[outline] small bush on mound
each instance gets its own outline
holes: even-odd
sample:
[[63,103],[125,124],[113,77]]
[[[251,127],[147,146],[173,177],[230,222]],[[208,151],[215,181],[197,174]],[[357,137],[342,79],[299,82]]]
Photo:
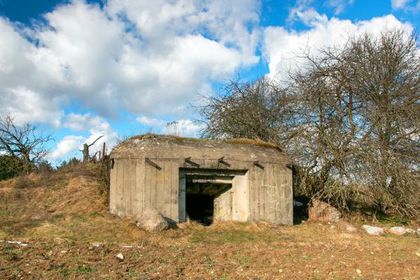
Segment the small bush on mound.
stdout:
[[48,174],[53,172],[54,170],[54,169],[51,164],[47,161],[43,161],[38,164],[37,163],[36,169],[37,173],[44,174]]
[[62,170],[71,168],[77,166],[81,164],[81,160],[74,157],[66,161],[67,160],[62,161],[60,165],[57,168],[57,170]]
[[24,169],[24,163],[20,158],[12,156],[6,155],[1,155],[0,158],[0,180],[4,180],[12,178],[17,176],[23,173]]

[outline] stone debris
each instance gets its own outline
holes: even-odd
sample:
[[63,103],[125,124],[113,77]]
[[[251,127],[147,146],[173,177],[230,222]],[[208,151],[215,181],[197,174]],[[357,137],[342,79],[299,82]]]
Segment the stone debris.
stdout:
[[384,234],[384,229],[380,227],[378,227],[367,225],[363,225],[362,228],[363,229],[365,230],[367,234],[371,235],[375,235],[376,236]]
[[19,241],[6,241],[6,243],[11,244],[15,244],[20,246],[25,247],[29,245],[30,244]]
[[115,257],[120,261],[123,261],[124,259],[124,257],[122,253],[118,253]]
[[165,218],[164,218],[160,212],[153,208],[147,208],[137,220],[136,225],[141,228],[147,231],[152,232],[160,232],[165,230],[169,228],[169,224]]
[[121,246],[120,244],[120,248],[127,249],[140,249],[144,247],[137,245],[128,245],[122,244]]
[[309,220],[313,221],[330,222],[335,222],[333,223],[340,221],[341,217],[341,213],[334,207],[330,205],[329,204],[316,199],[315,199],[311,202],[308,213],[309,219]]
[[103,245],[101,244],[103,243],[98,242],[94,242],[90,244],[92,245],[90,246],[97,247],[97,248]]
[[346,231],[350,233],[352,233],[357,232],[357,228],[350,224],[347,224],[346,227]]
[[89,249],[92,250],[96,248],[98,248],[102,246],[103,244],[99,242],[94,242],[90,244],[92,246],[89,246]]
[[393,227],[391,227],[388,231],[389,233],[400,236],[410,232],[409,229],[403,227],[397,226]]

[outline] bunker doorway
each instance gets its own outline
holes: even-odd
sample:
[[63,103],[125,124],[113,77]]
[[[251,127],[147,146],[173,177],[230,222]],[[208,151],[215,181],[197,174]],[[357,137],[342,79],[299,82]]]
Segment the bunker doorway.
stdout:
[[233,220],[240,221],[244,221],[248,220],[249,215],[247,170],[210,169],[194,168],[180,168],[179,173],[179,198],[178,202],[179,212],[179,222],[184,222],[190,219],[201,223],[205,225],[209,225],[215,221],[229,221]]
[[231,182],[232,178],[231,177],[227,177],[199,175],[186,175],[186,201],[185,205],[186,214],[190,220],[199,222],[204,225],[211,225],[214,219],[215,203],[215,199],[224,193],[230,190],[232,186]]

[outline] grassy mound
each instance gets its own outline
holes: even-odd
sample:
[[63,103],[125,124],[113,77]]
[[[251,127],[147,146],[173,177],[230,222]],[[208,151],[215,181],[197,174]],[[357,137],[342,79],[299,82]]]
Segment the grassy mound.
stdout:
[[112,216],[108,213],[107,200],[107,193],[100,177],[100,165],[76,165],[51,173],[38,175],[32,174],[0,182],[0,239],[15,238],[56,238],[84,240],[101,239],[112,241],[122,234],[126,237],[132,236],[133,226],[127,221]]
[[[112,216],[108,213],[106,192],[100,175],[101,171],[98,165],[79,166],[75,165],[47,175],[31,175],[0,182],[0,279],[418,279],[418,269],[420,261],[420,239],[417,235],[395,236],[388,234],[377,237],[368,236],[359,229],[356,233],[346,233],[345,224],[331,224],[308,223],[292,226],[277,226],[264,223],[216,223],[208,227],[195,223],[183,224],[179,228],[157,234],[147,233],[138,229],[131,221]],[[122,253],[124,261],[115,257]]]

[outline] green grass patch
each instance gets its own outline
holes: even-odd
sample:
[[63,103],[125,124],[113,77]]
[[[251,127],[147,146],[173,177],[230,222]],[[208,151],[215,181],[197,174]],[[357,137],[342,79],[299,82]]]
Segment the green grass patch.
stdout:
[[93,273],[94,272],[94,268],[91,267],[91,266],[84,264],[80,265],[75,269],[76,274],[84,275]]
[[410,223],[410,219],[404,217],[398,216],[390,216],[381,214],[377,216],[378,221],[382,224],[401,225],[407,225]]

